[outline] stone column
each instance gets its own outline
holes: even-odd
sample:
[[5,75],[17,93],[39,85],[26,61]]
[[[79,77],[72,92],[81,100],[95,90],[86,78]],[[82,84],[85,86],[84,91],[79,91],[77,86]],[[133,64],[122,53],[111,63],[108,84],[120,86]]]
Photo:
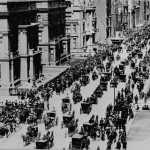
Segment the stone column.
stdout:
[[25,30],[19,30],[19,54],[22,55],[27,55],[27,31]]
[[11,82],[14,82],[14,64],[12,59],[11,62]]
[[7,61],[1,62],[1,83],[2,87],[5,87],[10,85],[10,71],[9,64],[9,60],[5,60]]
[[21,72],[21,81],[23,82],[27,82],[28,75],[27,66],[27,57],[22,57],[21,60],[21,70],[20,68]]
[[21,73],[20,71],[21,78],[21,82],[27,82],[28,75],[28,71],[27,58],[28,53],[27,52],[28,48],[27,47],[27,33],[26,29],[19,29],[19,51],[21,62],[20,68],[22,69],[20,69]]
[[54,45],[53,50],[54,62],[56,61],[56,47]]
[[30,77],[30,81],[32,82],[34,78],[34,67],[33,60],[33,56],[30,56],[30,73],[29,71]]

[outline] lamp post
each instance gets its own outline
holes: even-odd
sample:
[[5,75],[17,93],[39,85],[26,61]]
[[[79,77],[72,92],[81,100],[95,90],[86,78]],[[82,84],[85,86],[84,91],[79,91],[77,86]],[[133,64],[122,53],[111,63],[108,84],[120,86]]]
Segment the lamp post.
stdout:
[[115,105],[115,90],[117,87],[118,83],[115,78],[115,76],[110,83],[110,87],[113,87],[114,89],[114,107]]

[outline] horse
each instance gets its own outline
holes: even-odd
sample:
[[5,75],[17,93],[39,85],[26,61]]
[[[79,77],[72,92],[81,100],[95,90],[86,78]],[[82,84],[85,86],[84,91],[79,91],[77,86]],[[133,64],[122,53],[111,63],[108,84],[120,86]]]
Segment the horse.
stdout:
[[23,139],[23,143],[25,143],[25,147],[26,146],[30,144],[30,137],[28,135],[26,136],[22,134],[21,137]]

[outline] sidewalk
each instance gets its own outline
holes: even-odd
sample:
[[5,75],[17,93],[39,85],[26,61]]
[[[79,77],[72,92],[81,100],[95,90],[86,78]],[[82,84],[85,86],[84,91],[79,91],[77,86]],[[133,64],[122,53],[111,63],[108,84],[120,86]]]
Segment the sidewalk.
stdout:
[[5,136],[1,138],[0,139],[0,145],[1,145],[5,142],[15,134],[25,126],[27,124],[22,124],[18,127],[16,127],[16,132],[10,133],[10,136],[9,134],[8,138]]

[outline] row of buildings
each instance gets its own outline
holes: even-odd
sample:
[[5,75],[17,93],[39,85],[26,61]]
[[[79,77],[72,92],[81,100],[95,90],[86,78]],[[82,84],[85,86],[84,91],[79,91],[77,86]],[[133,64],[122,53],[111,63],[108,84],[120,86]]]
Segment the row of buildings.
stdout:
[[97,22],[96,15],[96,6],[94,0],[0,0],[0,86],[0,90],[9,89],[10,86],[15,85],[19,83],[31,82],[35,79],[39,78],[40,74],[42,73],[45,66],[53,66],[60,65],[67,61],[71,58],[78,57],[89,54],[93,51],[93,46],[95,42],[95,35],[97,31],[96,22]]
[[105,40],[109,38],[116,37],[117,35],[115,34],[119,32],[121,36],[122,36],[125,31],[127,30],[136,28],[141,26],[149,22],[150,14],[150,0],[101,0],[96,2],[98,6],[99,4],[100,8],[97,12],[99,17],[98,24],[98,26],[100,30],[99,32],[101,40],[105,41]]

